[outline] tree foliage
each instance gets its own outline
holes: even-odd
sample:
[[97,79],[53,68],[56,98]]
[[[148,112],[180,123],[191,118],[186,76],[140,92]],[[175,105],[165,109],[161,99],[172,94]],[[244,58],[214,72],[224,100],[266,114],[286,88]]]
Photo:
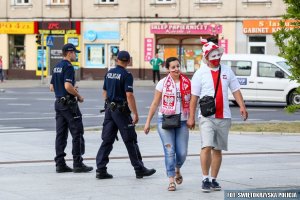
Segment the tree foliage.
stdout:
[[[291,74],[290,79],[295,80],[300,84],[300,0],[283,0],[287,7],[286,10],[286,14],[282,17],[283,19],[280,23],[281,29],[274,33],[273,34],[276,44],[279,48],[279,56],[280,56],[286,59],[288,63],[291,67]],[[289,112],[294,112],[300,108],[300,104],[297,105],[292,105],[287,107],[286,110]],[[285,20],[292,20],[291,24],[295,27],[292,29],[287,28]],[[298,97],[300,98],[300,87],[298,87],[296,91],[299,95]]]

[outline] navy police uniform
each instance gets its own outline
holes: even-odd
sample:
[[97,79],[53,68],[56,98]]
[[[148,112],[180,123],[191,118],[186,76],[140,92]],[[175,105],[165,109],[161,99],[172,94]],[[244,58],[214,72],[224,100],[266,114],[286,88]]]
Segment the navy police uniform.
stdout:
[[107,98],[105,108],[105,116],[103,125],[102,136],[103,141],[98,152],[96,159],[97,171],[106,171],[106,166],[109,161],[109,155],[113,147],[113,144],[116,138],[118,130],[119,130],[122,138],[126,146],[129,156],[131,163],[135,170],[142,170],[144,165],[143,164],[142,159],[137,142],[137,136],[127,103],[126,96],[126,92],[133,92],[133,79],[132,74],[122,67],[117,65],[116,67],[108,71],[105,77],[103,88],[107,93]]
[[79,109],[76,98],[72,95],[67,92],[64,86],[65,82],[70,82],[74,87],[75,83],[75,79],[74,76],[75,72],[73,67],[71,63],[67,60],[63,60],[57,64],[53,70],[53,76],[52,74],[51,84],[53,84],[56,98],[55,104],[56,118],[56,142],[55,140],[56,157],[55,158],[56,166],[64,166],[66,165],[64,157],[66,156],[65,149],[67,145],[68,129],[69,129],[72,136],[72,144],[73,164],[74,168],[77,167],[81,167],[83,159],[82,156],[84,154],[85,150],[84,138],[83,137],[84,132],[82,120],[82,115]]
[[[142,178],[145,176],[150,176],[157,171],[154,169],[147,169],[142,162],[142,157],[137,142],[137,136],[133,122],[127,102],[126,92],[133,92],[133,75],[125,69],[125,67],[117,65],[116,67],[108,71],[105,76],[104,81],[103,89],[106,93],[105,115],[102,132],[102,140],[103,140],[96,157],[97,170],[96,174],[96,178],[102,179],[113,178],[112,175],[107,173],[107,165],[109,161],[109,155],[112,150],[114,141],[116,140],[118,130],[119,130],[128,152],[131,163],[135,170],[136,178]],[[126,51],[120,51],[117,56],[118,63],[122,61],[122,65],[127,65],[130,60],[130,54]]]

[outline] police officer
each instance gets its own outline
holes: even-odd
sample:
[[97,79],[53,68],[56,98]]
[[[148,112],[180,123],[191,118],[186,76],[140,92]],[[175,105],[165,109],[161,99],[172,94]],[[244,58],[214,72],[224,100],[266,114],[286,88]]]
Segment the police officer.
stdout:
[[[118,129],[119,130],[128,152],[131,163],[134,168],[136,174],[136,178],[142,178],[145,176],[150,176],[157,171],[154,169],[147,169],[142,162],[142,157],[137,142],[137,135],[135,131],[135,125],[139,119],[134,95],[133,94],[133,75],[125,69],[130,62],[130,54],[126,51],[120,51],[117,56],[117,63],[116,67],[108,71],[105,76],[103,88],[103,96],[105,100],[105,115],[102,132],[102,143],[97,154],[96,159],[97,168],[96,173],[96,178],[101,179],[109,179],[114,177],[107,172],[107,165],[109,161],[109,155],[113,147],[113,144],[117,136]],[[132,118],[130,114],[132,111]]]
[[[82,172],[88,172],[94,169],[92,167],[86,166],[83,162],[82,154],[83,155],[85,151],[84,137],[83,136],[84,132],[82,120],[82,115],[79,109],[77,102],[78,100],[81,104],[84,100],[84,99],[79,93],[75,84],[74,74],[75,74],[74,68],[71,63],[76,60],[76,53],[80,53],[73,44],[68,43],[63,46],[62,50],[63,56],[63,60],[58,63],[53,70],[53,73],[50,86],[50,90],[55,92],[56,102],[55,100],[56,122],[56,138],[55,145],[56,155],[55,159],[56,165],[56,173],[73,172],[77,173]],[[66,165],[65,158],[66,154],[64,151],[67,145],[68,130],[69,129],[72,136],[73,171],[69,166]]]

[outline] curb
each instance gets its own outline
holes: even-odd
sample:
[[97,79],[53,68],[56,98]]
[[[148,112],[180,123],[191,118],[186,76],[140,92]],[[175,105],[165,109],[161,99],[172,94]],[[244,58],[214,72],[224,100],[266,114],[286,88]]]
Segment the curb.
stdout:
[[[287,136],[291,136],[300,135],[300,132],[298,133],[279,132],[248,132],[234,131],[230,131],[230,134],[239,135],[270,135]],[[101,132],[102,130],[102,126],[97,126],[93,127],[88,127],[84,129],[84,131],[89,132]],[[136,129],[139,129],[135,131],[138,133],[143,133],[143,131],[141,130],[139,130],[143,128],[143,125],[138,125],[137,124]],[[190,133],[197,134],[199,133],[200,135],[200,131],[198,130],[190,130]],[[154,126],[150,126],[152,127],[152,131],[150,131],[150,135],[151,133],[152,132],[156,132],[156,128]]]

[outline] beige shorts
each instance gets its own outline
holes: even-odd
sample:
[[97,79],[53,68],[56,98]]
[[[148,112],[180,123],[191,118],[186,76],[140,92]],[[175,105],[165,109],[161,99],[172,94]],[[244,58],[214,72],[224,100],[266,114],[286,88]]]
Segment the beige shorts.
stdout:
[[228,136],[231,125],[231,119],[227,118],[223,119],[219,119],[211,118],[201,117],[199,122],[199,126],[201,135],[201,148],[208,147],[212,147],[217,150],[223,150],[227,151],[228,149]]

